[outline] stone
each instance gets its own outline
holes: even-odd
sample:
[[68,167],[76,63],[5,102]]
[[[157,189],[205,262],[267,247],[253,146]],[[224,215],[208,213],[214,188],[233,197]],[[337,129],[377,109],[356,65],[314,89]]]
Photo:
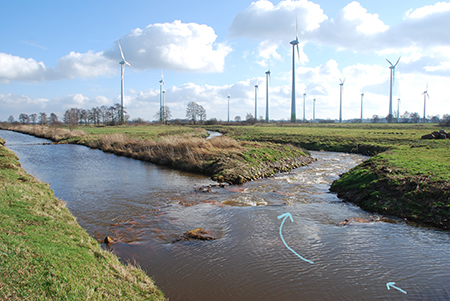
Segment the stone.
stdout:
[[106,244],[109,244],[114,242],[114,239],[108,236],[106,236],[103,242]]
[[184,238],[188,239],[207,240],[214,240],[216,239],[213,235],[211,231],[208,231],[202,228],[197,228],[186,232],[183,234]]

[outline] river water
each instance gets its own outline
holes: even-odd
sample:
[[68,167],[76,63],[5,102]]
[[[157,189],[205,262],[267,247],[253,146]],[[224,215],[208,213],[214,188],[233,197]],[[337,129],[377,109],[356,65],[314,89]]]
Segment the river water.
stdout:
[[[119,241],[109,248],[124,261],[137,262],[153,279],[171,301],[190,300],[450,300],[450,232],[405,222],[394,218],[384,219],[338,199],[335,194],[328,192],[331,181],[366,158],[358,155],[324,152],[313,152],[316,162],[288,173],[238,186],[214,187],[207,192],[201,192],[197,188],[214,183],[208,177],[168,169],[151,164],[75,145],[41,145],[49,140],[1,130],[0,137],[6,140],[6,146],[16,153],[26,171],[42,181],[49,183],[58,198],[62,199],[83,228],[98,241],[109,235]],[[185,232],[201,226],[212,232],[218,239],[211,241],[174,241]],[[278,218],[287,212],[291,214],[293,222],[286,216]],[[347,219],[351,221],[346,226],[339,224]],[[395,282],[394,287],[386,288],[389,282]]]

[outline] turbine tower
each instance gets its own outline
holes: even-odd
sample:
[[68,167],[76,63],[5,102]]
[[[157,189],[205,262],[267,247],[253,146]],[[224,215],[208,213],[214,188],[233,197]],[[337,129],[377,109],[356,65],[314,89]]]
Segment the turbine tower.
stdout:
[[124,66],[125,64],[129,66],[132,66],[125,60],[124,55],[119,41],[118,44],[120,51],[122,59],[123,60],[118,63],[121,65],[121,109],[120,116],[121,122],[124,122],[124,116],[123,112],[124,104],[123,106],[124,92]]
[[228,97],[227,95],[228,103],[228,122],[230,122],[230,105],[229,107],[231,95],[230,95],[228,91]]
[[255,118],[257,121],[257,97],[258,85],[255,85]]
[[306,108],[305,110],[306,106],[305,104],[306,100],[306,93],[304,93],[303,96],[303,122],[307,121],[305,119],[305,112]]
[[399,110],[400,98],[398,98],[397,109],[397,123],[399,123],[399,113],[400,111]]
[[313,122],[315,122],[315,110],[316,100],[314,97],[313,102]]
[[293,47],[292,60],[292,91],[291,112],[291,122],[296,122],[296,103],[295,84],[295,48],[297,47],[298,60],[300,61],[300,56],[298,44],[299,44],[298,35],[298,27],[297,18],[296,20],[296,39],[290,42],[290,43]]
[[393,64],[388,60],[386,59],[387,61],[390,65],[390,90],[389,105],[389,109],[388,122],[391,122],[391,120],[393,117],[393,111],[392,113],[393,106],[392,99],[394,80],[395,82],[395,69],[401,57],[399,57],[399,58],[395,64]]
[[266,122],[269,123],[269,84],[268,86],[270,74],[271,73],[269,68],[269,70],[265,72],[266,76]]
[[161,73],[161,80],[159,81],[160,85],[160,122],[163,123],[164,123],[164,104],[163,93],[165,93],[164,79],[163,72],[162,70]]
[[340,104],[339,119],[340,124],[342,121],[342,102],[343,90],[343,86],[345,82],[345,77],[344,80],[339,79],[340,81]]
[[362,93],[361,96],[361,124],[363,121],[363,103],[364,93]]
[[423,121],[424,123],[427,122],[426,117],[426,102],[427,96],[429,100],[430,99],[429,95],[427,89],[428,91],[428,84],[427,82],[426,90],[422,93],[424,96],[424,106],[423,117]]

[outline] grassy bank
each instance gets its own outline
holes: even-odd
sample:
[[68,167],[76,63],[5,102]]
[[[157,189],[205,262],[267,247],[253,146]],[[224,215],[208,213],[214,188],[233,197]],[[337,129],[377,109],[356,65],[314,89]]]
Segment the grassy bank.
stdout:
[[83,230],[61,201],[56,198],[47,184],[38,181],[24,171],[14,153],[4,147],[4,141],[0,139],[0,296],[2,300],[127,300],[164,300],[163,294],[157,289],[151,279],[141,270],[130,265],[122,265],[116,256],[101,249],[100,245]]
[[310,125],[291,125],[281,126],[271,125],[224,127],[208,127],[209,129],[219,131],[239,140],[284,143],[288,143],[312,150],[342,151],[373,156],[370,160],[346,173],[332,185],[331,190],[337,192],[340,197],[346,200],[357,204],[365,210],[396,216],[450,230],[450,139],[440,140],[421,140],[422,136],[441,129],[438,125],[410,124],[354,124]]
[[287,171],[313,161],[308,153],[297,147],[287,144],[279,144],[271,142],[259,142],[237,141],[232,138],[224,136],[206,140],[207,133],[205,129],[179,126],[153,126],[86,127],[72,132],[66,129],[37,126],[10,126],[8,129],[47,138],[60,143],[76,143],[109,152],[173,168],[211,176],[213,180],[237,184],[272,175],[278,172]]

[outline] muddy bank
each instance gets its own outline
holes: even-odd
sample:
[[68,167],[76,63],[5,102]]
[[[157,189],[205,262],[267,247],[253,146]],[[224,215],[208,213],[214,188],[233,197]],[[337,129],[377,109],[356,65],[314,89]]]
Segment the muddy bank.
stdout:
[[382,214],[392,215],[409,220],[443,229],[450,229],[450,182],[436,179],[426,175],[420,175],[414,176],[405,174],[402,170],[389,167],[387,163],[372,158],[368,160],[344,174],[332,184],[330,190],[338,193],[338,197],[356,204],[365,210]]
[[186,135],[176,135],[162,136],[159,140],[130,138],[123,134],[88,135],[81,131],[71,132],[65,129],[40,126],[19,126],[4,128],[11,130],[49,139],[57,143],[71,143],[83,145],[104,151],[172,168],[210,176],[213,180],[233,184],[240,184],[260,178],[268,177],[280,172],[287,172],[295,168],[308,164],[314,160],[307,151],[292,145],[272,143],[237,141],[232,138],[222,136],[207,140],[203,138]]

